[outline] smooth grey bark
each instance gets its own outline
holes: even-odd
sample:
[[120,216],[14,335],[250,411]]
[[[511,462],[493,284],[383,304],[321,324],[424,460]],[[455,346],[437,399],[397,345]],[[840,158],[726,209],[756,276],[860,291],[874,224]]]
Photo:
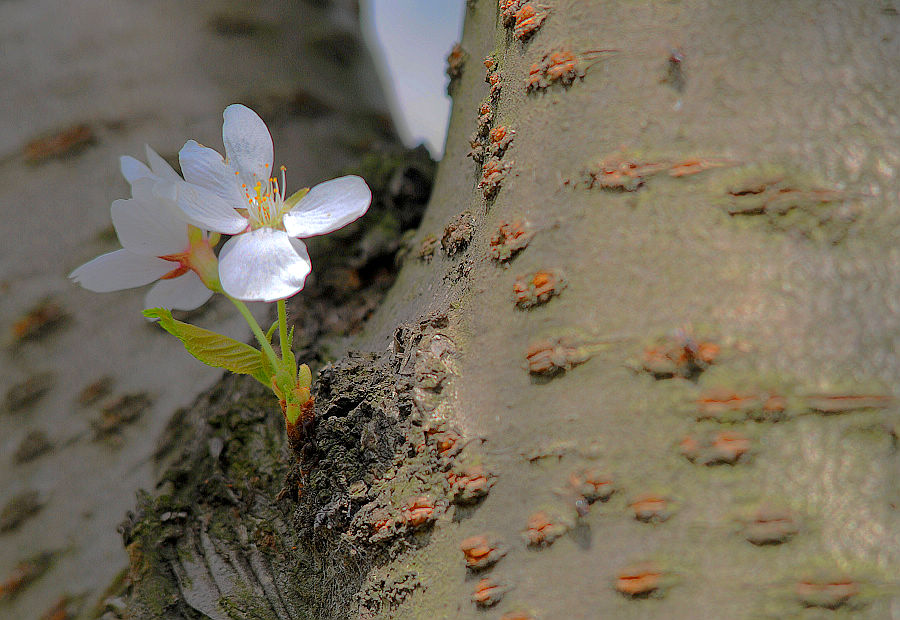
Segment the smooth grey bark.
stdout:
[[[160,535],[126,537],[142,543],[132,586],[140,603],[161,571],[208,559],[206,574],[225,573],[220,563],[252,566],[262,539],[234,537],[250,519],[273,514],[270,570],[287,589],[266,590],[267,579],[232,578],[233,583],[257,583],[234,617],[475,617],[474,592],[488,596],[486,577],[505,590],[490,614],[542,618],[888,617],[897,610],[898,523],[897,496],[898,257],[893,238],[898,225],[897,14],[891,7],[858,3],[554,2],[544,23],[523,42],[505,25],[493,0],[470,3],[448,142],[432,199],[396,282],[353,343],[368,354],[348,354],[319,377],[314,441],[299,458],[279,503],[246,487],[229,500],[241,459],[227,461],[215,496],[244,508],[222,532],[191,513],[173,535],[169,556],[148,560],[147,549]],[[263,400],[248,400],[229,378],[213,404],[239,455],[254,443],[272,459],[255,458],[253,471],[274,479],[285,472],[276,423]],[[505,263],[490,257],[501,225],[527,219],[534,235],[527,247]],[[507,554],[478,575],[466,568],[460,542],[484,533]],[[480,115],[486,127],[514,129],[514,139],[487,171],[466,156],[473,146],[491,149],[490,137],[477,136]],[[164,528],[162,500],[146,501],[143,515]],[[589,480],[612,483],[614,493],[592,503]],[[538,270],[566,274],[550,298]],[[498,75],[492,95],[480,60],[490,55]],[[200,582],[178,577],[181,609],[191,608],[186,591]],[[526,275],[518,296],[543,303],[522,310],[515,302],[516,277]],[[174,492],[197,476],[197,459]],[[553,50],[575,54],[571,68]],[[471,497],[480,483],[488,497]]]

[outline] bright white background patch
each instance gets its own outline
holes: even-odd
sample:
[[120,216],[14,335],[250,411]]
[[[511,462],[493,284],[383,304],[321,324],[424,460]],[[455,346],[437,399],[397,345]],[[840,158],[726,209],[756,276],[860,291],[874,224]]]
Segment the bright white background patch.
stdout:
[[411,146],[424,141],[434,157],[440,157],[443,152],[451,101],[446,94],[447,77],[445,72],[446,58],[455,43],[460,40],[465,6],[464,0],[369,0],[362,4],[363,27],[367,40],[375,58],[380,64],[387,87],[393,86],[393,91],[388,94],[401,137]]

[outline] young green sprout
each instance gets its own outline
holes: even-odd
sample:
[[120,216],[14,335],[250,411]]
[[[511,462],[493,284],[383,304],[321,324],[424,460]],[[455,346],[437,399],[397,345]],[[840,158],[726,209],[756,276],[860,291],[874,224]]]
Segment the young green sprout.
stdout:
[[[208,365],[251,376],[273,391],[282,409],[290,442],[295,446],[312,420],[311,373],[307,365],[298,363],[291,349],[294,331],[287,328],[285,300],[302,290],[312,265],[302,238],[329,233],[363,216],[371,203],[371,193],[363,178],[348,175],[286,195],[284,166],[278,178],[272,173],[274,149],[270,133],[261,118],[246,106],[234,104],[225,109],[223,131],[226,157],[190,139],[178,154],[184,179],[148,146],[148,166],[131,157],[122,157],[121,171],[132,187],[133,198],[112,203],[112,221],[123,248],[100,257],[76,269],[69,277],[91,291],[110,292],[157,282],[146,296],[144,315],[181,340],[189,353]],[[172,318],[171,309],[192,310],[204,304],[215,292],[227,296],[248,323],[260,348]],[[267,332],[263,331],[243,301],[276,302],[278,319]],[[216,256],[214,249],[222,234],[231,235]],[[279,353],[272,345],[275,330],[279,335]]]

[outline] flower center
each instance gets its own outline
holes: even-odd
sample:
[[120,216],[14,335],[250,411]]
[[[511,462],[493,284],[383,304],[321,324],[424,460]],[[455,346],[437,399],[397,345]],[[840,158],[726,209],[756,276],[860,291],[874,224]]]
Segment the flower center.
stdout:
[[[264,227],[278,228],[281,224],[282,218],[286,210],[284,205],[285,167],[281,165],[281,182],[275,177],[269,177],[264,183],[259,180],[250,188],[246,183],[242,183],[241,188],[244,193],[248,206],[247,216],[253,229]],[[267,170],[270,164],[265,164]]]

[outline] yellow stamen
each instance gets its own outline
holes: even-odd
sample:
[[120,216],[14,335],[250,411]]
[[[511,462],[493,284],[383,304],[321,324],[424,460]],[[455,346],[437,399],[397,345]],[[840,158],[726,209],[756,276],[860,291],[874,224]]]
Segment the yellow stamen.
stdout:
[[[274,176],[267,177],[265,183],[261,180],[256,181],[251,193],[245,183],[241,184],[248,206],[248,216],[252,227],[270,226],[277,227],[281,225],[281,217],[285,212],[283,189],[285,182],[285,167],[281,166],[282,175],[280,184],[278,178]],[[269,168],[270,164],[264,164],[264,168]]]

